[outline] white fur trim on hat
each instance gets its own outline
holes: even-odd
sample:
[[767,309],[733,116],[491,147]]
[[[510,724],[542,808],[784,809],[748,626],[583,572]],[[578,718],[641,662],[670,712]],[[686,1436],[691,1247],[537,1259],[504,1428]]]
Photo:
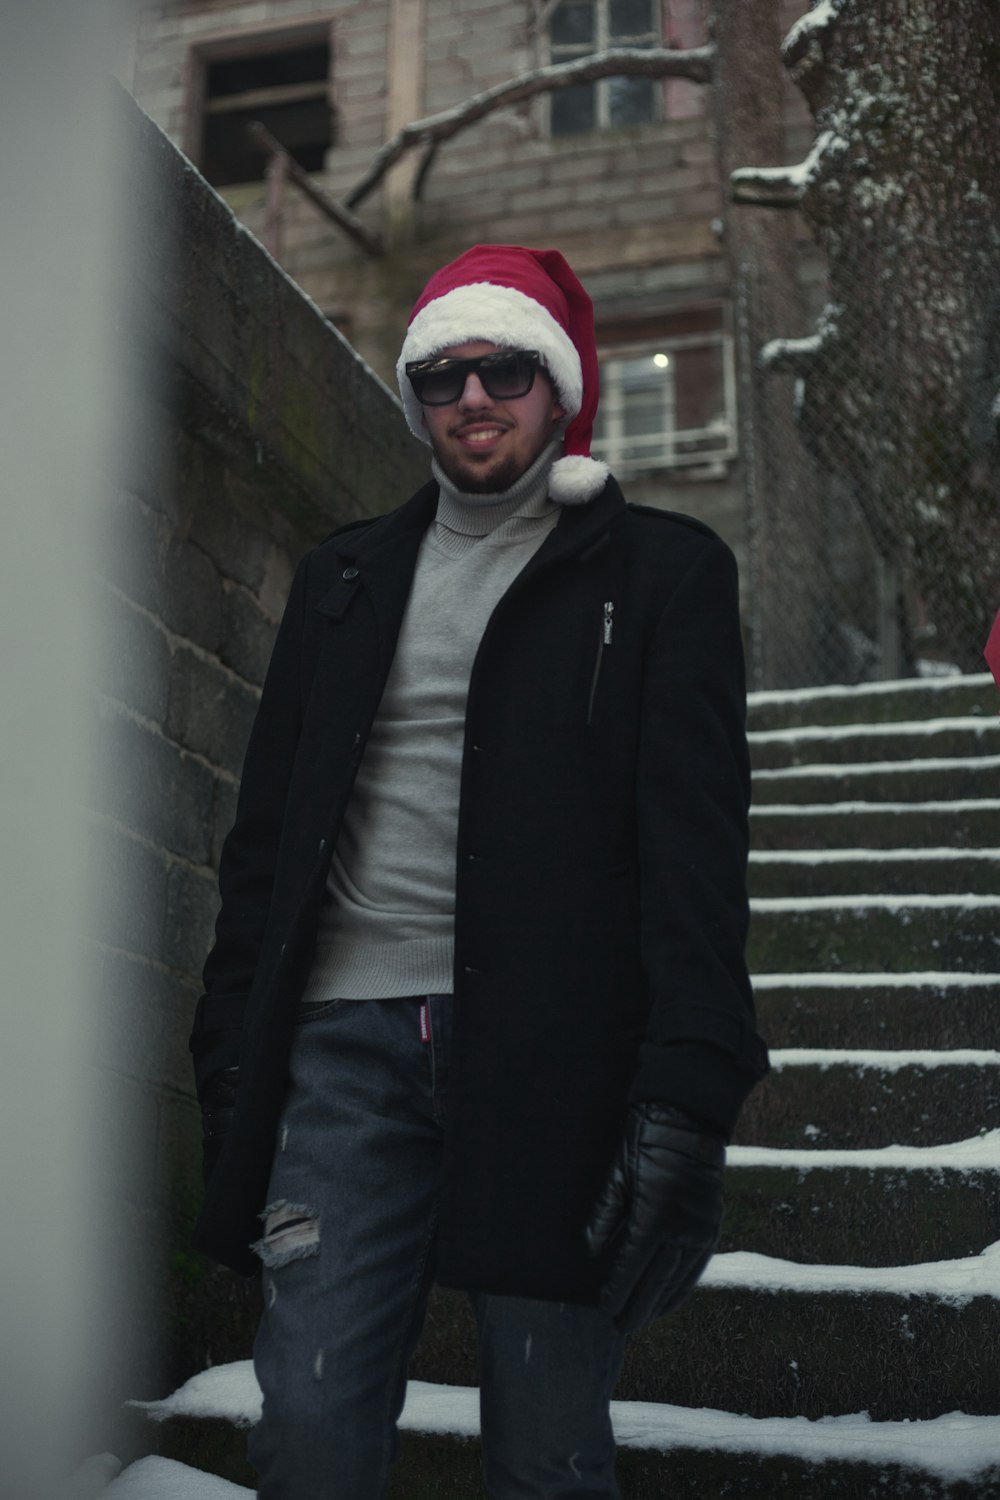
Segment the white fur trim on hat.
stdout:
[[609,467],[603,462],[584,455],[569,455],[558,459],[553,464],[549,481],[549,496],[555,503],[565,505],[586,503],[594,499],[603,489],[609,476]]
[[579,412],[583,397],[583,381],[579,354],[568,334],[545,307],[517,289],[480,281],[459,286],[430,302],[415,316],[408,329],[396,369],[403,406],[410,430],[425,442],[429,439],[422,420],[422,409],[413,392],[405,371],[406,363],[432,357],[443,349],[475,341],[489,342],[499,346],[538,350],[555,386],[558,399],[570,419]]

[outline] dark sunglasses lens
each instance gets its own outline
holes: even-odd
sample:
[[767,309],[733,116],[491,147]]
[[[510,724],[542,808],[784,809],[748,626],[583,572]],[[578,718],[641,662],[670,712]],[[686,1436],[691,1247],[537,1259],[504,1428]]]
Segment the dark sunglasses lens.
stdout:
[[526,395],[533,386],[535,363],[519,354],[513,354],[481,365],[480,377],[487,393],[494,399],[509,399]]
[[464,369],[446,368],[440,371],[431,371],[410,375],[411,384],[419,403],[427,405],[446,405],[458,400],[464,387],[466,373]]

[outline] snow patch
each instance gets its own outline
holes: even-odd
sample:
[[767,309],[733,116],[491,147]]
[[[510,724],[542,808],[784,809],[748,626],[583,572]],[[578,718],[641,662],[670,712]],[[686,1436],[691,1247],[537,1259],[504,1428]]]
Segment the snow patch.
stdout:
[[1000,1298],[1000,1242],[987,1247],[981,1254],[959,1259],[891,1267],[807,1265],[749,1252],[733,1252],[714,1256],[702,1278],[702,1285],[746,1288],[774,1292],[778,1291],[871,1294],[932,1297],[960,1307],[977,1297]]
[[[811,1464],[834,1461],[915,1468],[949,1481],[977,1478],[1000,1464],[1000,1417],[953,1413],[922,1421],[873,1422],[866,1412],[811,1420],[804,1417],[754,1418],[706,1408],[695,1409],[656,1403],[615,1401],[610,1405],[615,1437],[620,1446],[666,1453],[680,1450],[794,1458]],[[132,1465],[107,1489],[107,1500],[253,1500],[251,1491],[166,1458],[148,1457]],[[474,1437],[479,1433],[479,1389],[410,1381],[401,1425],[412,1429]],[[253,1370],[249,1361],[208,1371],[221,1388],[233,1381],[244,1387],[243,1369]],[[243,1427],[256,1419],[246,1412]]]
[[933,757],[900,761],[882,761],[855,763],[812,764],[805,766],[754,770],[753,775],[755,781],[794,780],[812,776],[841,777],[858,774],[902,775],[913,772],[966,769],[1000,770],[1000,755],[966,757]]
[[1000,811],[1000,798],[968,798],[966,799],[910,801],[904,802],[869,802],[862,800],[849,800],[822,803],[770,804],[759,804],[751,808],[751,816],[793,816],[801,818],[807,815],[814,818],[830,815],[877,813],[920,813],[974,811]]
[[748,1168],[761,1167],[784,1167],[804,1171],[835,1168],[874,1170],[889,1169],[983,1171],[1000,1171],[1000,1128],[963,1141],[923,1147],[900,1145],[861,1149],[799,1149],[750,1146],[730,1146],[726,1152],[729,1165]]
[[813,725],[766,731],[751,731],[747,737],[751,745],[764,745],[784,743],[835,741],[855,737],[875,738],[883,736],[889,738],[900,735],[920,736],[949,731],[971,732],[980,738],[983,734],[1000,735],[1000,719],[989,719],[979,716],[963,716],[914,721],[896,721],[875,724]]
[[974,973],[954,971],[917,971],[913,972],[879,973],[832,972],[772,973],[755,975],[752,981],[754,990],[797,988],[816,988],[876,990],[882,988],[930,988],[938,991],[953,988],[986,988],[1000,994],[1000,974]]
[[143,1458],[130,1465],[102,1494],[102,1500],[254,1500],[253,1491],[171,1459],[152,1456]]
[[833,895],[806,897],[755,898],[750,902],[752,912],[773,913],[788,911],[810,912],[838,910],[861,911],[868,909],[898,912],[909,910],[947,910],[994,909],[1000,911],[1000,896],[976,894],[946,895],[912,895]]
[[964,1049],[942,1050],[912,1049],[908,1050],[787,1048],[770,1051],[771,1069],[779,1071],[785,1068],[817,1067],[824,1071],[837,1067],[867,1068],[890,1073],[909,1067],[935,1068],[947,1066],[980,1067],[1000,1067],[1000,1051],[981,1049]]
[[[863,699],[867,697],[890,696],[902,692],[919,692],[921,699],[936,691],[951,690],[955,685],[952,680],[930,681],[926,682],[905,678],[882,682],[773,690],[759,690],[748,693],[748,705],[793,704],[814,701],[825,701],[841,699]],[[962,683],[974,689],[993,687],[993,679],[990,673],[963,674]]]
[[988,863],[1000,862],[1000,848],[966,848],[946,846],[934,848],[897,848],[882,850],[867,848],[848,848],[776,851],[751,851],[749,857],[750,865],[788,864],[808,866],[826,864],[863,863],[868,862],[879,865],[904,862],[926,863],[977,860]]

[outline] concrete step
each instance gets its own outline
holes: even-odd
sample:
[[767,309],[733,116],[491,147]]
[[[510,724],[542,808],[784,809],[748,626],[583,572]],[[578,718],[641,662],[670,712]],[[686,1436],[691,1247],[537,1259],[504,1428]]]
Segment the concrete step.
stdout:
[[771,1051],[772,1073],[752,1092],[741,1115],[734,1140],[742,1144],[782,1147],[818,1146],[851,1149],[888,1146],[901,1141],[913,1145],[936,1145],[963,1138],[971,1129],[1000,1129],[1000,1052],[990,1050],[922,1051],[856,1051],[796,1049]]
[[[898,1500],[961,1500],[1000,1493],[1000,1418],[944,1415],[919,1423],[872,1423],[865,1412],[830,1423],[811,1423],[798,1418],[756,1419],[723,1411],[617,1400],[611,1406],[618,1451],[617,1476],[625,1500],[663,1500],[666,1495],[695,1494],[710,1500],[740,1496],[747,1500],[774,1500],[774,1496],[794,1496],[797,1500],[871,1500],[875,1494]],[[389,1500],[481,1500],[478,1389],[412,1382],[402,1420],[401,1450]],[[149,1455],[131,1465],[106,1493],[106,1500],[253,1500],[253,1477],[241,1452],[246,1433],[218,1420],[201,1424],[216,1429],[217,1478],[176,1458]],[[197,1418],[178,1416],[156,1425],[160,1450],[186,1452],[196,1441]]]
[[988,1168],[966,1170],[946,1165],[947,1153],[939,1150],[922,1168],[894,1165],[892,1151],[843,1152],[824,1158],[818,1147],[774,1153],[755,1164],[745,1158],[750,1148],[732,1146],[726,1177],[726,1208],[720,1251],[764,1255],[805,1265],[908,1266],[970,1257],[1000,1236],[1000,1185]]
[[807,972],[796,974],[754,975],[759,1029],[773,1047],[858,1047],[881,1048],[901,1046],[923,1049],[990,1048],[1000,1039],[1000,972],[981,974],[937,972],[863,974]]
[[1000,717],[971,717],[879,724],[820,725],[750,733],[749,738],[752,762],[755,770],[800,766],[812,763],[864,763],[873,761],[966,758],[1000,753]]
[[1000,794],[1000,756],[990,754],[962,759],[925,759],[906,762],[878,761],[860,764],[818,764],[774,770],[756,771],[753,776],[753,800],[759,805],[857,801],[890,803],[995,798]]
[[906,972],[943,969],[987,973],[1000,971],[1000,896],[961,896],[897,896],[762,898],[753,902],[747,953],[752,973],[791,973],[822,970]]
[[[726,1285],[705,1282],[678,1311],[632,1339],[616,1394],[623,1399],[738,1410],[753,1417],[798,1416],[817,1418],[866,1410],[874,1420],[927,1419],[949,1410],[992,1415],[1000,1411],[1000,1362],[983,1354],[1000,1346],[1000,1300],[984,1294],[963,1301],[885,1291],[770,1289],[754,1284]],[[465,1297],[438,1289],[411,1372],[417,1379],[472,1384],[477,1378],[474,1324]]]
[[1000,708],[996,686],[990,674],[984,673],[930,680],[910,679],[886,683],[750,693],[748,697],[748,725],[751,731],[767,731],[798,726],[851,723],[866,724],[974,716],[994,717]]
[[968,850],[945,848],[878,850],[865,849],[837,850],[754,851],[750,858],[748,880],[751,897],[761,897],[884,894],[1000,894],[1000,848]]
[[994,847],[1000,844],[1000,797],[919,802],[870,802],[862,801],[756,804],[751,808],[750,830],[754,850],[787,850],[924,847]]

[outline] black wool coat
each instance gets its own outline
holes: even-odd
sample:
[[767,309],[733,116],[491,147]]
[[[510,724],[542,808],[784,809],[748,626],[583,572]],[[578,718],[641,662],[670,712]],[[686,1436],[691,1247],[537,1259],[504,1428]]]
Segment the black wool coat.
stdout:
[[[629,1100],[666,1100],[730,1133],[744,1096],[767,1068],[744,961],[749,778],[736,568],[730,550],[699,521],[627,504],[611,479],[595,501],[567,509],[497,605],[482,636],[469,684],[461,785],[455,896],[455,1011],[437,1278],[453,1286],[584,1303],[596,1301],[601,1272],[584,1249],[583,1224],[614,1153]],[[247,752],[234,827],[224,847],[220,875],[222,904],[191,1041],[199,1089],[217,1068],[239,1064],[240,1086],[233,1124],[209,1183],[195,1243],[232,1267],[250,1272],[284,1094],[293,1021],[309,967],[330,858],[392,658],[421,537],[434,515],[438,488],[432,482],[392,514],[343,528],[306,556],[295,575]]]

